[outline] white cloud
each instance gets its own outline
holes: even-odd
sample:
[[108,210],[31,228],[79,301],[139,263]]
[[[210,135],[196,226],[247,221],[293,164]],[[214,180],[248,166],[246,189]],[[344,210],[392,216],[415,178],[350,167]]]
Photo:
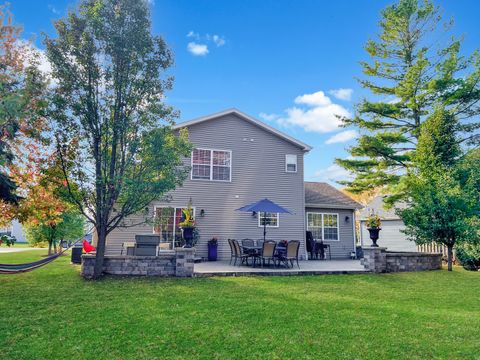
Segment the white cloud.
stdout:
[[331,104],[331,101],[329,97],[325,95],[324,91],[320,91],[310,94],[306,94],[299,96],[296,97],[294,101],[297,104],[303,104],[313,106],[327,106]]
[[60,12],[54,5],[50,4],[48,4],[48,9],[54,14],[59,15],[60,13]]
[[272,121],[277,120],[280,116],[276,114],[267,114],[263,112],[262,111],[259,115],[259,117],[263,120],[268,121]]
[[348,181],[353,180],[353,175],[348,171],[337,164],[333,164],[325,169],[321,169],[315,172],[314,177],[319,181],[330,182],[335,183],[339,181],[343,181],[347,180]]
[[336,98],[340,100],[350,101],[353,91],[353,89],[347,88],[340,88],[338,89],[330,90],[329,93],[330,94]]
[[187,46],[188,51],[194,55],[195,56],[204,56],[208,54],[209,53],[208,46],[205,44],[201,44],[194,42],[189,42]]
[[387,104],[395,104],[401,101],[402,100],[398,97],[394,96],[392,97],[387,97],[387,99],[385,100]]
[[340,143],[346,142],[353,139],[357,137],[358,135],[357,131],[353,130],[348,130],[341,132],[334,135],[328,139],[327,139],[325,143],[327,144]]
[[218,47],[222,47],[226,44],[226,40],[224,36],[216,34],[212,35],[208,34],[203,35],[192,30],[185,34],[187,38],[195,40],[188,43],[187,48],[189,52],[196,56],[204,56],[210,52],[208,46],[210,45]]
[[216,47],[220,47],[224,45],[225,45],[226,41],[224,37],[222,37],[219,35],[214,34],[212,37],[213,42],[218,46]]
[[[329,97],[322,91],[319,91],[314,93],[297,96],[293,101],[299,105],[305,105],[304,107],[296,106],[285,109],[285,115],[277,116],[274,118],[280,125],[285,127],[296,126],[303,128],[306,132],[311,132],[326,133],[334,131],[338,129],[342,123],[340,117],[351,117],[350,111],[338,104],[333,103]],[[268,114],[262,113],[264,119],[273,118],[274,114]]]
[[199,34],[195,32],[192,29],[186,36],[190,38],[193,38],[198,40],[200,38]]
[[51,78],[52,68],[51,64],[49,61],[44,50],[37,47],[30,40],[20,39],[18,43],[19,47],[25,48],[27,54],[24,60],[24,66],[34,66],[38,68],[52,83],[57,83]]

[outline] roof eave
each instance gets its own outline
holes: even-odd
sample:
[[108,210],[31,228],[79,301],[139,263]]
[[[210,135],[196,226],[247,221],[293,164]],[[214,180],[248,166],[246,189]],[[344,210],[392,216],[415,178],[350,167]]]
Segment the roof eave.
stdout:
[[323,208],[342,209],[355,210],[363,208],[363,206],[359,204],[357,205],[351,204],[353,205],[339,204],[317,203],[305,203],[305,207],[318,208]]
[[266,124],[235,108],[231,108],[226,110],[205,116],[194,119],[174,125],[172,129],[178,129],[191,126],[200,123],[220,117],[229,114],[235,114],[273,134],[301,148],[304,152],[309,152],[312,148],[311,146],[296,139]]

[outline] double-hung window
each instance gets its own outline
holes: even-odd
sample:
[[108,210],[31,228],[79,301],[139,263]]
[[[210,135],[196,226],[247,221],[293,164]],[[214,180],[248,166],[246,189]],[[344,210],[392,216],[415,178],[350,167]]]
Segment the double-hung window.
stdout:
[[312,232],[312,235],[314,239],[326,241],[339,241],[339,229],[338,214],[326,213],[320,213],[308,212],[307,215],[307,230]]
[[258,212],[258,226],[263,228],[265,224],[266,226],[267,227],[279,227],[279,214],[277,213],[273,213],[265,212],[267,213],[262,212]]
[[192,165],[191,180],[198,180],[223,181],[227,182],[231,181],[231,151],[225,150],[199,149],[194,149],[192,152]]
[[285,171],[289,173],[296,173],[297,171],[297,155],[293,154],[287,154],[286,156],[286,160]]

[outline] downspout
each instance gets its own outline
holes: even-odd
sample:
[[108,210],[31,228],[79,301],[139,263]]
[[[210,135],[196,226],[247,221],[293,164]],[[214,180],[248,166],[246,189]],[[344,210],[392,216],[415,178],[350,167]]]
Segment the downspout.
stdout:
[[[354,238],[353,247],[353,251],[356,255],[356,223],[355,210],[353,210],[352,214],[353,222],[352,220],[353,232],[353,240]],[[361,232],[360,233],[361,235]]]
[[306,216],[305,195],[305,189],[304,168],[304,159],[306,151],[305,153],[304,151],[302,158],[302,210],[303,228],[303,232],[302,239],[303,237],[304,255],[304,259],[309,261],[306,243]]

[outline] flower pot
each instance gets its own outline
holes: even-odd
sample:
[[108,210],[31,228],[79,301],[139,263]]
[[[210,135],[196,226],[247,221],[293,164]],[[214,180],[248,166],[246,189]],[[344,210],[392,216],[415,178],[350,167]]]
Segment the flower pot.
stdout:
[[216,261],[217,259],[217,253],[218,245],[217,243],[211,244],[213,243],[208,243],[208,260],[211,261]]
[[194,228],[192,227],[185,227],[187,228],[182,228],[182,232],[183,238],[185,242],[184,248],[191,248],[193,243],[193,234]]
[[379,237],[379,231],[382,229],[380,228],[368,228],[368,230],[370,234],[370,239],[371,239],[373,244],[370,246],[374,247],[378,247],[378,244],[376,243]]

